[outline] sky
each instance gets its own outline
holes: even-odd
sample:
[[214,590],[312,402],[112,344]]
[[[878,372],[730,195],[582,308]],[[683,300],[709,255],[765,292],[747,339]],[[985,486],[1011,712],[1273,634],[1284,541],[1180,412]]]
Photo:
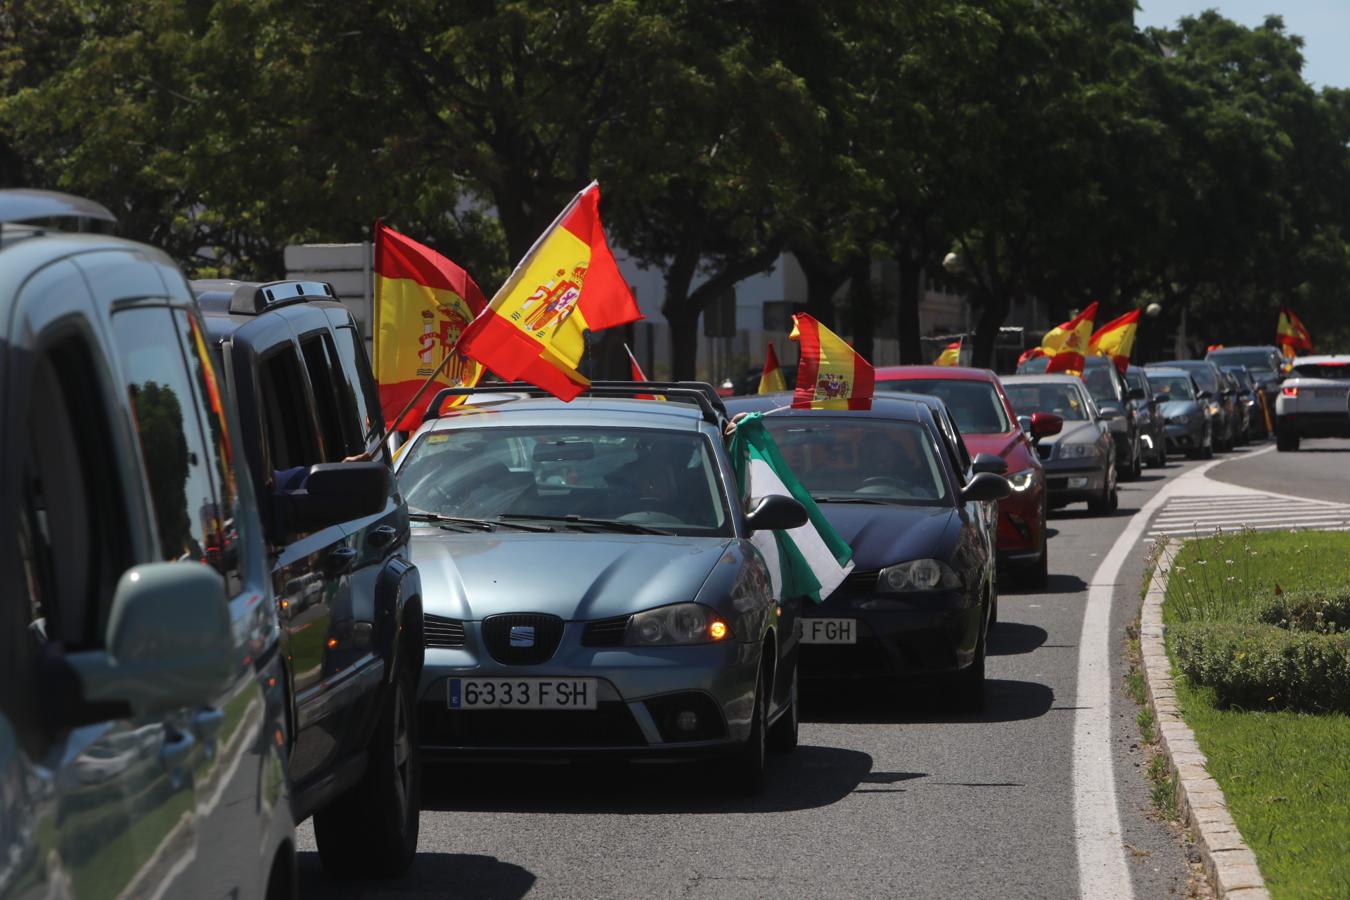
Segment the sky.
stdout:
[[1209,8],[1217,9],[1221,15],[1247,26],[1259,26],[1268,14],[1278,14],[1283,17],[1287,31],[1304,37],[1305,78],[1316,86],[1350,87],[1350,55],[1345,52],[1350,43],[1350,0],[1137,0],[1140,10],[1136,12],[1135,21],[1139,27],[1172,25],[1182,16],[1197,14]]

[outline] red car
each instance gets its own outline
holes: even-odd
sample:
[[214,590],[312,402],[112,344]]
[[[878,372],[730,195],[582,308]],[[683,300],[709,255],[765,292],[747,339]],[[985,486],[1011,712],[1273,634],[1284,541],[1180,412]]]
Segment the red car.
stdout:
[[[998,502],[997,547],[1000,567],[1016,571],[1033,587],[1044,587],[1048,575],[1046,478],[1030,436],[1024,432],[996,374],[989,370],[957,367],[921,366],[878,367],[875,374],[877,391],[899,391],[937,396],[946,403],[972,457],[978,453],[994,454],[1005,460],[1013,494]],[[1050,432],[1054,425],[1048,421],[1033,426]]]

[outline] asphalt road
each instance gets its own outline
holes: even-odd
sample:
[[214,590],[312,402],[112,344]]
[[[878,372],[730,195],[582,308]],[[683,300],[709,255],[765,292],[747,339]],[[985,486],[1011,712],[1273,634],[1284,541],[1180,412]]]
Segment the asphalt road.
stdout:
[[[1101,829],[1075,819],[1075,795],[1093,787],[1074,783],[1075,718],[1094,712],[1079,708],[1078,647],[1091,578],[1136,513],[1163,485],[1202,464],[1173,460],[1166,470],[1146,470],[1143,480],[1121,486],[1120,509],[1110,517],[1091,517],[1080,504],[1052,515],[1051,580],[1045,593],[1004,591],[991,640],[987,711],[977,716],[951,714],[931,684],[886,691],[817,690],[805,696],[800,749],[792,756],[776,757],[769,791],[754,800],[727,795],[704,770],[692,767],[457,766],[426,771],[419,856],[408,876],[392,883],[338,884],[323,875],[307,823],[300,833],[302,896],[327,898],[556,897],[1079,897],[1081,859],[1092,838],[1123,859],[1116,896],[1146,898],[1184,895],[1195,873],[1177,831],[1152,815],[1133,705],[1123,692],[1126,627],[1138,613],[1146,541],[1134,541],[1110,589],[1109,741],[1098,739],[1114,777],[1116,821]],[[1324,497],[1350,443],[1335,454],[1239,453],[1211,470],[1211,476],[1289,493]]]
[[1350,441],[1338,439],[1305,439],[1297,452],[1278,454],[1279,459],[1269,459],[1270,454],[1235,461],[1216,468],[1212,476],[1217,480],[1272,492],[1350,504]]

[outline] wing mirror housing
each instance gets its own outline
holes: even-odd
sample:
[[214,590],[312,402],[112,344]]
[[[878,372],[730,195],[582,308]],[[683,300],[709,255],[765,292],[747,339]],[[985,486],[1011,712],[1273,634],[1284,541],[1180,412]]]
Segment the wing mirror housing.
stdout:
[[1100,417],[1103,421],[1110,421],[1122,418],[1123,414],[1120,409],[1113,405],[1104,405],[1098,408]]
[[746,519],[747,528],[751,531],[774,530],[788,530],[807,524],[808,514],[806,508],[794,498],[784,495],[769,495],[759,500]]
[[961,499],[966,502],[985,501],[998,501],[1012,494],[1012,487],[1005,477],[989,472],[979,472],[974,475],[961,491]]
[[1055,413],[1037,412],[1030,416],[1030,432],[1034,440],[1056,435],[1063,430],[1063,418]]
[[107,718],[107,710],[122,709],[137,717],[213,703],[233,673],[235,650],[224,580],[216,570],[195,561],[142,564],[126,571],[117,584],[112,601],[104,648],[68,654],[63,659],[78,681],[78,699],[68,719],[88,722]]
[[1203,401],[1207,401],[1211,399],[1213,395],[1208,391],[1202,390],[1196,393],[1197,399]]
[[977,453],[972,462],[971,471],[976,474],[986,472],[1001,476],[1007,473],[1007,462],[1003,457],[989,453]]
[[344,521],[377,513],[384,508],[390,493],[392,479],[388,467],[382,462],[344,462],[314,465],[310,468],[300,489],[275,493],[280,533],[288,535],[308,533]]

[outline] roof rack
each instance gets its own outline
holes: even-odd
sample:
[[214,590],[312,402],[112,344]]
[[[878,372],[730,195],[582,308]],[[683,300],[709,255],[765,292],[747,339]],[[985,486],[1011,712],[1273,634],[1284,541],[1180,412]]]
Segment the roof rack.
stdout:
[[[717,424],[729,417],[724,404],[711,385],[703,382],[595,381],[581,395],[590,397],[635,399],[641,395],[649,395],[697,405],[706,421]],[[438,418],[446,413],[448,400],[480,394],[524,394],[531,397],[552,397],[550,393],[534,385],[520,382],[499,384],[444,388],[437,393],[428,408],[426,418]]]
[[0,189],[0,223],[21,223],[49,219],[73,219],[85,221],[98,221],[116,224],[116,216],[103,205],[88,199],[59,192],[31,189]]
[[288,280],[256,284],[241,284],[230,297],[229,313],[240,315],[258,315],[272,308],[302,302],[318,300],[334,301],[338,299],[332,285],[326,282]]

